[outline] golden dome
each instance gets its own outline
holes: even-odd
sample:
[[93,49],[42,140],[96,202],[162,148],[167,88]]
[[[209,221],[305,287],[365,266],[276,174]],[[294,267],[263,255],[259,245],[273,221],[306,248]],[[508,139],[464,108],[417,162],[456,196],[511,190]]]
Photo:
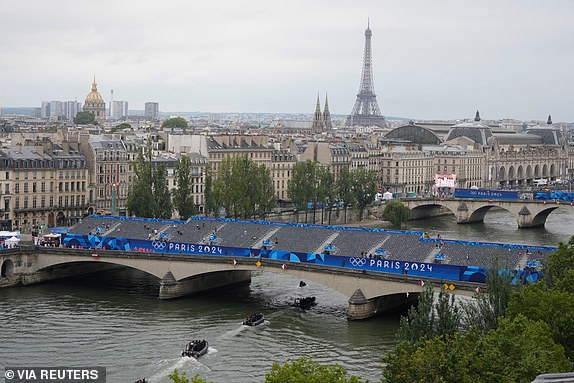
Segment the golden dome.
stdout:
[[97,88],[97,84],[95,80],[95,76],[94,75],[94,80],[92,84],[91,92],[86,96],[85,102],[86,104],[91,103],[104,103],[102,96],[98,93]]

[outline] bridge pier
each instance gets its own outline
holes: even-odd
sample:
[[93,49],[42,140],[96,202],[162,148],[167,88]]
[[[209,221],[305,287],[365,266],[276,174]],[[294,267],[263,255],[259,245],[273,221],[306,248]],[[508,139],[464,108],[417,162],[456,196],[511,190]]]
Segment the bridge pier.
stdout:
[[250,283],[251,279],[251,271],[247,270],[233,270],[231,271],[225,271],[203,274],[177,281],[171,272],[166,273],[160,282],[159,299],[170,299],[177,298],[196,293],[219,288],[242,283]]
[[418,299],[419,293],[404,293],[388,295],[366,299],[360,288],[359,290],[358,288],[348,301],[349,305],[347,315],[349,320],[357,320],[366,319],[394,309],[407,306],[409,307],[416,303]]

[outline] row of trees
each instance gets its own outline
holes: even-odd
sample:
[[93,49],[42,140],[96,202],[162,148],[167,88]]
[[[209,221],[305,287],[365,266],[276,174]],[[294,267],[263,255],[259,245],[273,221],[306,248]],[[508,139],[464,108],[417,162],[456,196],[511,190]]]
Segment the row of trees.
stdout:
[[154,165],[152,161],[152,142],[148,141],[147,146],[139,152],[137,159],[133,164],[135,175],[128,198],[127,207],[131,214],[141,217],[150,217],[167,219],[171,218],[174,208],[178,211],[181,219],[189,218],[196,213],[196,207],[192,198],[193,178],[191,174],[192,164],[189,157],[183,156],[179,159],[175,167],[176,188],[170,193],[166,179],[167,170],[165,164]]
[[[204,184],[205,214],[218,216],[223,209],[227,217],[240,218],[263,218],[275,207],[275,193],[270,170],[264,165],[257,165],[249,158],[242,156],[224,158],[220,165],[217,177],[213,177],[208,170]],[[322,223],[326,206],[330,224],[332,205],[337,201],[342,201],[346,221],[347,207],[356,206],[361,219],[367,206],[373,201],[376,190],[376,174],[363,169],[355,170],[342,169],[337,183],[328,168],[312,161],[295,163],[288,186],[288,194],[298,210],[305,210],[307,219],[307,205],[321,206]],[[178,212],[182,220],[198,213],[192,195],[193,184],[192,165],[190,157],[182,156],[178,161],[175,168],[176,188],[170,194],[167,184],[165,165],[152,163],[152,142],[148,141],[147,146],[141,150],[134,164],[135,177],[128,198],[127,207],[131,214],[142,217],[171,218],[174,207]]]
[[254,218],[258,216],[264,219],[266,214],[275,206],[274,188],[270,170],[263,165],[257,165],[249,158],[243,156],[227,157],[221,162],[217,178],[213,179],[209,173],[206,178],[205,191],[205,214],[218,216],[222,207],[225,211],[226,216],[236,218]]
[[[361,220],[367,206],[373,202],[376,191],[376,174],[365,169],[358,169],[350,170],[346,168],[342,169],[336,182],[330,170],[316,162],[308,160],[294,164],[292,175],[288,185],[288,195],[292,200],[297,210],[305,210],[307,219],[308,204],[314,207],[321,206],[322,222],[326,206],[328,213],[328,220],[330,224],[332,205],[338,201],[342,201],[346,219],[346,213],[349,206],[356,205]],[[315,214],[315,208],[312,213]]]

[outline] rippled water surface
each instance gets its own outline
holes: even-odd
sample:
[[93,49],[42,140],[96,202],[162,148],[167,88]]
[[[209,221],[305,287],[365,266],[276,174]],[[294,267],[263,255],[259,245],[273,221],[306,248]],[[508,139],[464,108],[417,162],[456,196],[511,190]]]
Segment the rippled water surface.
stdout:
[[[381,379],[380,358],[393,347],[398,326],[398,315],[358,322],[348,322],[346,318],[347,297],[308,281],[308,286],[299,289],[298,281],[281,274],[263,271],[254,274],[250,286],[168,301],[158,301],[157,296],[157,282],[136,271],[116,271],[103,273],[96,276],[21,288],[0,289],[0,370],[9,365],[62,366],[105,366],[108,372],[108,383],[131,383],[144,376],[151,382],[170,382],[167,376],[175,367],[193,377],[196,373],[213,382],[262,382],[273,361],[282,362],[301,356],[309,356],[318,361],[328,363],[338,362],[350,372],[376,382]],[[559,241],[567,241],[574,232],[574,210],[559,209],[551,214],[545,229],[520,230],[508,212],[488,212],[483,225],[457,225],[452,216],[410,223],[410,229],[438,233],[447,238],[546,245],[556,246]],[[193,338],[205,338],[211,343],[208,354],[197,360],[180,356],[185,343]],[[318,304],[307,312],[289,307],[294,297],[316,295]],[[242,326],[243,317],[253,312],[263,312],[266,318],[265,324],[254,328]]]

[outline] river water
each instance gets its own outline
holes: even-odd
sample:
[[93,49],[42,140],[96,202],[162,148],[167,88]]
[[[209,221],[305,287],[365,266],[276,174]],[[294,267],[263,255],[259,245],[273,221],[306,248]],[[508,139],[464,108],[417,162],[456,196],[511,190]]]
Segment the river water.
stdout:
[[[192,376],[198,373],[204,378],[214,382],[261,382],[274,361],[281,363],[300,356],[308,356],[322,363],[339,363],[350,372],[375,382],[381,379],[380,357],[393,349],[399,314],[351,323],[346,318],[347,298],[336,292],[308,281],[306,287],[298,288],[298,281],[281,274],[265,271],[254,273],[251,285],[168,301],[158,301],[155,281],[140,272],[123,270],[103,273],[89,277],[20,288],[0,289],[0,372],[6,366],[102,366],[107,368],[108,383],[130,383],[144,377],[151,382],[169,382],[167,375],[176,368]],[[500,211],[488,213],[483,225],[456,225],[453,216],[409,223],[409,229],[426,231],[433,235],[439,233],[446,238],[519,243],[554,246],[574,235],[574,210],[559,209],[550,215],[546,229],[519,230],[510,214]],[[186,342],[195,338],[207,339],[210,345],[208,354],[197,360],[179,356]],[[316,296],[318,304],[306,312],[289,306],[295,296]],[[243,317],[253,312],[264,312],[266,323],[253,328],[242,326]]]

